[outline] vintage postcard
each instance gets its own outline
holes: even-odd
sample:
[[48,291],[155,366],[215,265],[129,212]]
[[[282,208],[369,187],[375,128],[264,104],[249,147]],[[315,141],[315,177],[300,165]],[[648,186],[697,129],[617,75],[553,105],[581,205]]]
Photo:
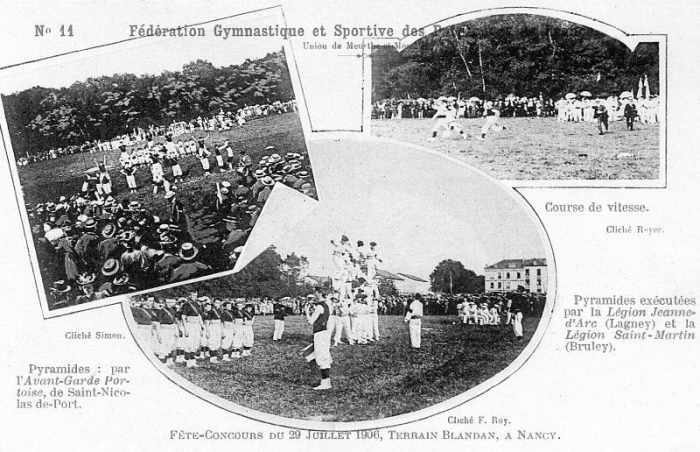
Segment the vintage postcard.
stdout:
[[3,348],[0,450],[280,450],[696,451],[700,440],[697,256],[698,132],[692,107],[697,103],[697,5],[663,5],[650,1],[585,2],[330,1],[74,1],[5,2],[0,20],[0,102],[2,245],[0,272],[8,310],[0,319]]

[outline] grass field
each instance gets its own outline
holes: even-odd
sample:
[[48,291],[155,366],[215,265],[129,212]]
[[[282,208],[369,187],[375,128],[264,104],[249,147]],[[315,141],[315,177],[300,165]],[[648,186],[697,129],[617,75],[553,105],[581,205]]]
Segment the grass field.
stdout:
[[[229,138],[237,158],[241,149],[245,149],[251,157],[255,166],[264,154],[265,147],[273,145],[282,156],[287,152],[298,152],[304,156],[304,165],[310,169],[306,147],[300,121],[296,113],[288,113],[249,121],[244,127],[222,132],[205,132],[199,131],[194,134],[204,136],[211,134],[207,144],[209,149]],[[102,159],[103,153],[90,154],[86,152],[17,168],[25,202],[32,203],[55,201],[61,194],[69,197],[80,192],[86,169],[95,166],[93,159]],[[212,201],[216,192],[215,183],[236,178],[235,172],[218,172],[213,154],[210,159],[212,176],[205,176],[199,160],[193,155],[179,159],[185,178],[184,184],[177,187],[184,205],[194,210],[200,209],[203,203]],[[138,194],[130,194],[127,188],[125,177],[119,173],[119,150],[106,152],[107,164],[112,179],[115,198],[119,200],[125,197],[139,201],[145,208],[162,215],[170,211],[162,190],[155,198],[152,193],[150,168],[145,166],[138,169],[136,176],[139,187]],[[192,135],[186,134],[175,139],[186,141]],[[171,179],[171,168],[164,168],[166,177]]]
[[209,392],[247,408],[284,417],[309,420],[343,422],[379,419],[419,410],[456,396],[490,378],[508,365],[520,354],[531,338],[539,322],[539,318],[526,318],[524,322],[524,341],[514,342],[511,327],[499,326],[453,325],[454,316],[428,316],[423,319],[423,346],[418,350],[409,347],[408,331],[402,316],[379,316],[381,339],[376,344],[352,346],[345,344],[331,349],[333,361],[331,373],[333,389],[324,392],[311,389],[321,381],[318,369],[309,370],[300,351],[312,341],[311,329],[302,316],[288,317],[285,321],[285,334],[282,342],[272,342],[273,321],[271,316],[258,316],[255,322],[256,343],[251,357],[216,364],[200,361],[202,368],[188,369],[179,364],[172,368],[180,375]]
[[[118,202],[124,199],[139,201],[145,209],[162,218],[170,218],[170,203],[165,199],[163,188],[154,197],[150,166],[143,166],[137,169],[136,177],[139,189],[135,194],[129,193],[125,177],[120,173],[119,150],[104,153],[72,155],[17,168],[19,175],[25,202],[33,204],[41,202],[56,201],[62,194],[68,198],[80,193],[85,176],[85,169],[96,166],[94,159],[101,159],[106,155],[113,187],[113,195]],[[234,182],[239,178],[235,171],[219,171],[213,154],[210,158],[211,175],[206,176],[197,156],[188,156],[179,158],[185,182],[177,185],[176,190],[188,216],[189,231],[198,245],[207,247],[207,263],[217,271],[231,266],[227,256],[221,253],[220,243],[229,233],[214,211],[216,199],[216,183],[224,181]],[[275,146],[277,154],[283,155],[288,152],[296,152],[303,156],[302,164],[311,174],[309,181],[313,183],[312,171],[299,118],[295,112],[248,121],[244,127],[220,132],[195,132],[196,137],[210,135],[207,145],[210,151],[214,152],[214,146],[222,144],[225,139],[229,139],[237,159],[244,148],[251,157],[255,168],[262,157],[274,153],[263,150],[268,146]],[[165,178],[172,182],[171,168],[165,167]],[[185,134],[175,138],[184,142],[190,138],[192,134]],[[143,147],[145,143],[130,147]],[[161,136],[155,141],[164,141]]]
[[[624,122],[610,123],[610,130],[606,135],[600,136],[595,123],[562,123],[553,118],[506,118],[501,121],[509,128],[498,133],[490,133],[485,142],[474,139],[463,140],[456,133],[447,138],[438,138],[433,142],[426,141],[436,120],[423,119],[372,120],[372,136],[391,138],[430,148],[462,160],[496,178],[504,180],[646,180],[659,178],[660,155],[659,146],[659,125],[635,124],[635,131],[627,131]],[[460,119],[465,131],[473,136],[479,136],[484,119]],[[633,157],[617,158],[618,153],[631,153]]]

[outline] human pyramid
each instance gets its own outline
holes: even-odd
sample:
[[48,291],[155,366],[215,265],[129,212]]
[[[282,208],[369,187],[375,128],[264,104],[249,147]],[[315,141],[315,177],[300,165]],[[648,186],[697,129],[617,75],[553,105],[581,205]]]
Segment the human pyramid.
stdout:
[[338,346],[344,338],[348,344],[365,344],[379,340],[378,313],[379,292],[376,276],[378,263],[382,262],[378,255],[376,242],[370,242],[368,247],[362,241],[357,241],[357,246],[352,246],[347,236],[343,235],[340,242],[330,241],[333,246],[332,260],[334,268],[334,273],[331,277],[333,292],[330,296],[332,302],[331,319],[329,323],[329,329],[334,329],[333,340],[333,346]]
[[[207,359],[212,363],[250,356],[254,341],[255,305],[242,298],[231,300],[212,299],[206,296],[198,296],[197,291],[190,291],[189,298],[163,299],[150,296],[143,300],[133,296],[130,300],[132,314],[142,337],[164,364],[186,363],[187,367],[197,367],[196,359]],[[355,345],[369,344],[379,339],[378,305],[379,293],[376,278],[377,263],[382,262],[378,256],[375,242],[371,242],[368,247],[358,240],[356,247],[351,245],[347,237],[343,236],[339,243],[333,242],[333,260],[336,270],[332,279],[333,289],[323,297],[318,294],[309,294],[303,304],[309,306],[323,301],[329,305],[329,316],[326,328],[334,346],[344,343]],[[284,320],[287,313],[302,309],[292,297],[279,297],[273,305],[274,324],[273,341],[281,341],[284,331]]]

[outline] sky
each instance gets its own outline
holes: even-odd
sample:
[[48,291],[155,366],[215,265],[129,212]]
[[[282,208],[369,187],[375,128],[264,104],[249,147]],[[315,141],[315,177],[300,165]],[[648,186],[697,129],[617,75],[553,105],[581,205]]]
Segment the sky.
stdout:
[[[206,37],[166,38],[150,37],[64,58],[59,58],[62,63],[56,64],[50,60],[7,71],[0,71],[0,93],[9,94],[36,86],[55,88],[66,87],[77,81],[83,81],[88,78],[120,73],[147,74],[158,74],[166,70],[173,71],[180,71],[184,64],[201,59],[209,61],[217,67],[239,64],[248,59],[254,59],[282,49],[283,42],[281,38],[239,38],[225,40],[214,35],[213,30],[214,24],[206,24]],[[270,25],[270,19],[248,18],[245,16],[221,22],[224,27],[260,27]]]
[[[533,214],[515,191],[468,167],[423,151],[397,143],[348,140],[318,142],[314,140],[308,143],[321,204],[295,227],[273,243],[283,257],[292,252],[309,257],[309,274],[328,277],[333,272],[330,239],[338,241],[344,233],[354,244],[357,240],[377,242],[380,255],[384,262],[379,268],[393,272],[407,273],[428,280],[433,269],[444,259],[458,260],[478,274],[483,274],[483,268],[504,259],[546,257],[544,245]],[[256,228],[264,224],[259,219]]]

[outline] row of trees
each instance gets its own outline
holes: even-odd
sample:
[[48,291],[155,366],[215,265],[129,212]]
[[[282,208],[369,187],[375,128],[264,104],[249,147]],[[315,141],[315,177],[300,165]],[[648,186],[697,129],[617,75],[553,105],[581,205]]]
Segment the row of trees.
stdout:
[[273,245],[254,259],[242,270],[234,275],[228,277],[218,278],[164,290],[158,294],[166,298],[184,297],[192,289],[210,297],[227,298],[236,298],[240,297],[251,298],[271,298],[303,296],[313,292],[314,287],[304,283],[303,278],[306,274],[309,266],[309,260],[304,256],[299,256],[294,253],[288,255],[283,259]]
[[501,15],[483,18],[444,28],[419,40],[399,53],[393,47],[378,47],[372,57],[373,67],[373,100],[437,97],[443,95],[475,96],[488,99],[513,93],[519,96],[533,96],[558,97],[570,92],[590,91],[595,95],[606,93],[616,94],[636,87],[640,76],[647,74],[652,92],[658,93],[659,53],[658,43],[642,43],[633,53],[621,42],[595,30],[563,20],[533,15]]
[[136,127],[168,124],[174,121],[187,120],[223,111],[233,111],[246,105],[270,104],[276,101],[287,101],[294,98],[292,86],[284,52],[280,51],[255,60],[247,60],[242,64],[216,68],[209,61],[199,60],[186,64],[180,72],[165,71],[157,75],[137,75],[126,73],[87,79],[59,89],[35,87],[3,97],[12,143],[18,157],[52,148],[82,144],[89,140],[106,139],[130,132]]
[[[185,296],[192,288],[211,297],[230,298],[234,297],[261,298],[267,297],[274,298],[285,296],[304,296],[314,291],[314,285],[305,283],[309,263],[306,257],[292,253],[283,258],[272,246],[259,255],[241,271],[235,275],[168,289],[160,294],[165,297],[174,297]],[[438,264],[430,276],[431,290],[436,293],[484,293],[484,276],[475,274],[472,270],[467,270],[461,262],[452,260],[444,260]],[[378,282],[380,293],[385,296],[395,296],[399,293],[391,279],[380,278]]]
[[203,294],[211,297],[228,298],[242,297],[251,298],[276,298],[284,296],[303,296],[313,292],[314,287],[303,283],[303,276],[307,275],[308,263],[308,258],[293,253],[283,258],[273,246],[263,252],[246,266],[242,271],[229,277],[223,277],[164,290],[158,294],[164,297],[175,297],[186,296],[189,291],[193,289]]

